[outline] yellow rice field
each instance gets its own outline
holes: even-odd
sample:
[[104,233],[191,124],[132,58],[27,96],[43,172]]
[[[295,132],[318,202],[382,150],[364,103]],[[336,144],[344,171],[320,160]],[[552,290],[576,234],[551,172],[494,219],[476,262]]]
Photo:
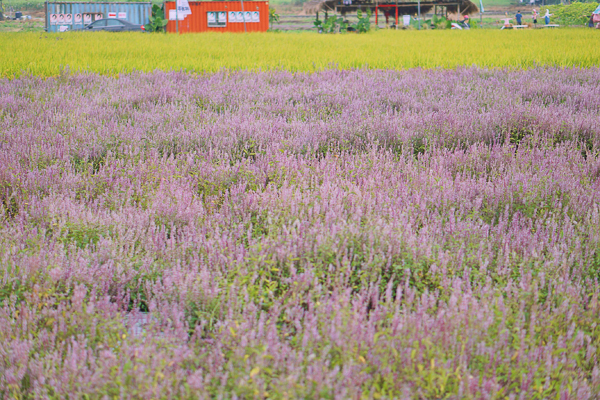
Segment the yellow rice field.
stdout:
[[177,35],[124,33],[70,33],[64,34],[8,33],[0,34],[0,47],[2,54],[0,65],[0,77],[12,77],[28,74],[54,77],[67,67],[71,71],[86,71],[104,74],[115,74],[134,70],[151,71],[157,69],[166,70],[215,71],[223,68],[234,69],[282,69],[294,71],[312,71],[330,68],[452,68],[460,66],[505,67],[527,68],[542,65],[568,67],[574,66],[587,67],[600,65],[600,34],[597,30],[577,29],[539,30],[524,31],[477,30],[467,31],[378,31],[363,35],[352,34],[320,35],[316,33],[206,34]]

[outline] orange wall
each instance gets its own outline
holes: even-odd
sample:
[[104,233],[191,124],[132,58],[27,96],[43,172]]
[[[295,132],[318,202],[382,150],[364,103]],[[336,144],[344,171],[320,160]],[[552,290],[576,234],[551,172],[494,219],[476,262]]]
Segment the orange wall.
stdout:
[[[189,3],[192,13],[186,17],[183,21],[179,21],[179,33],[215,31],[213,32],[244,32],[244,22],[230,22],[228,13],[231,11],[242,11],[241,1],[222,1],[194,2],[190,1]],[[252,12],[257,11],[260,13],[260,22],[246,22],[246,26],[247,32],[266,32],[269,27],[269,8],[268,1],[244,1],[244,11],[248,11]],[[207,16],[207,11],[223,11],[227,13],[227,25],[224,27],[208,27]],[[175,9],[175,1],[171,2],[165,2],[165,15],[168,19],[169,10]],[[169,21],[167,28],[167,32],[176,33],[176,21]]]

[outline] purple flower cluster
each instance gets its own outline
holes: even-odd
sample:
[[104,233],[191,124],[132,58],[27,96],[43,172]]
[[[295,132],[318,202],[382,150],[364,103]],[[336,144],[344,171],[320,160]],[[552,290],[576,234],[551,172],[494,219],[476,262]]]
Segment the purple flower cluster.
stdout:
[[199,76],[181,73],[136,73],[115,78],[92,75],[67,75],[51,79],[28,77],[0,82],[0,398],[46,398],[428,398],[592,399],[600,397],[600,158],[600,69],[490,70],[471,68],[440,71],[326,71],[313,74],[224,72]]

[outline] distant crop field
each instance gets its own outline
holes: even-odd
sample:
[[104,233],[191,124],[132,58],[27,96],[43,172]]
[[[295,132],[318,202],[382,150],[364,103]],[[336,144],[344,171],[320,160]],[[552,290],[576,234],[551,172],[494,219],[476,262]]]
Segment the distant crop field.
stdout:
[[0,65],[0,77],[12,77],[28,74],[43,76],[56,76],[63,70],[114,74],[131,71],[180,70],[199,72],[214,72],[222,69],[243,70],[263,70],[314,71],[335,68],[403,69],[416,67],[429,68],[452,68],[464,66],[529,68],[539,66],[584,67],[600,65],[600,48],[597,44],[598,36],[596,31],[580,29],[540,30],[526,31],[473,30],[469,31],[395,31],[383,30],[364,35],[349,34],[341,35],[320,35],[316,33],[289,34],[273,33],[241,35],[237,34],[190,34],[186,35],[86,33],[46,34],[32,33],[7,33],[0,35],[0,46],[3,50],[3,59]]

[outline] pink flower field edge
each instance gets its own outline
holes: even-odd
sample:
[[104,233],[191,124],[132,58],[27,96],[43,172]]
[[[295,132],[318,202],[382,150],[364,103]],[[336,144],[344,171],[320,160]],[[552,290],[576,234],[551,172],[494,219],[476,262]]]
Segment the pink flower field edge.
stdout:
[[326,71],[313,74],[224,72],[214,74],[136,73],[114,78],[91,75],[65,75],[49,79],[28,77],[0,82],[0,398],[63,399],[239,399],[268,398],[341,399],[599,399],[600,285],[600,69],[540,69],[513,71],[469,68],[443,71]]

